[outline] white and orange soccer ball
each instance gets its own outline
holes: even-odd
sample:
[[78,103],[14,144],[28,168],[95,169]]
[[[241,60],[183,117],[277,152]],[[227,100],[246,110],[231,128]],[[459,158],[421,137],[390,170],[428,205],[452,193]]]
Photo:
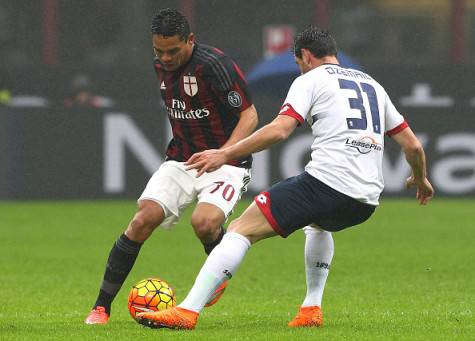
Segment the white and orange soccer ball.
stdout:
[[131,316],[134,320],[137,314],[142,312],[157,311],[168,309],[176,305],[176,299],[174,290],[168,283],[161,279],[157,278],[149,278],[142,280],[133,286],[129,294],[128,301],[128,308]]

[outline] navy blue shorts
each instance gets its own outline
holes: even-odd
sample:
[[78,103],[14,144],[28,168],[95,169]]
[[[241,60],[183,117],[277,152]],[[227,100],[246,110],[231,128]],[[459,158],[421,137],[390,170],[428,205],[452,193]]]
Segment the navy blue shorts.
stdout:
[[365,204],[335,190],[309,174],[305,172],[297,176],[289,178],[274,185],[267,191],[261,193],[254,199],[257,205],[272,227],[279,235],[286,237],[295,231],[308,225],[315,224],[325,230],[330,231],[338,231],[361,223],[367,220],[375,210],[376,206]]

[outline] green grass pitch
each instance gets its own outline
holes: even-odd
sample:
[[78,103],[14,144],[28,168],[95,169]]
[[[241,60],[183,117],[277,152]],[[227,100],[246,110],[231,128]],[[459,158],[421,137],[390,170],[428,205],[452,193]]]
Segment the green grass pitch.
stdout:
[[[318,340],[473,340],[475,336],[475,249],[474,200],[435,200],[426,207],[419,207],[415,200],[385,200],[369,222],[335,234],[335,254],[324,297],[323,307],[325,323],[324,328],[293,330],[285,326],[295,313],[305,294],[303,255],[304,234],[300,230],[286,240],[275,238],[261,242],[252,248],[218,304],[204,310],[195,331],[154,330],[141,327],[131,319],[127,310],[127,294],[132,284],[149,276],[162,277],[176,288],[178,303],[184,298],[205,259],[205,255],[188,222],[190,210],[172,232],[157,230],[143,248],[135,266],[113,305],[110,323],[104,326],[86,326],[83,321],[95,299],[110,247],[134,213],[135,202],[0,202],[0,340]],[[243,200],[236,211],[234,218],[244,209],[248,202]]]

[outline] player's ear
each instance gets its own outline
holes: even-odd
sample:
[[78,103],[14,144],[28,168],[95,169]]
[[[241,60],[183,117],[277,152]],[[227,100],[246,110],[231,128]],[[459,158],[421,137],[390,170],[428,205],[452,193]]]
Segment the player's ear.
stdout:
[[304,64],[308,66],[309,65],[311,64],[311,52],[306,49],[302,48],[301,50],[302,54],[302,60]]
[[193,33],[190,33],[187,39],[187,43],[193,45],[194,43],[195,37]]

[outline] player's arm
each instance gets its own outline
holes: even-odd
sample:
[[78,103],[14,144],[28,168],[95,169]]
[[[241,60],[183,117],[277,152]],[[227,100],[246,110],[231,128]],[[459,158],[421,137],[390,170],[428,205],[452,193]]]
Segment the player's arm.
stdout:
[[247,137],[253,132],[256,127],[258,123],[258,117],[257,112],[253,104],[239,114],[240,118],[229,139],[220,149],[223,149],[234,144],[243,139]]
[[197,177],[206,172],[210,172],[215,170],[230,160],[236,159],[268,148],[272,145],[285,139],[290,135],[297,126],[299,122],[293,117],[286,115],[279,115],[270,123],[266,125],[249,136],[234,144],[222,149],[216,150],[209,150],[194,154],[185,164],[188,165],[187,169],[198,169]]
[[417,190],[416,197],[421,205],[425,205],[434,195],[434,190],[431,184],[427,178],[426,162],[424,150],[420,142],[410,128],[408,127],[391,136],[401,147],[405,154],[406,159],[412,170],[412,174],[406,181],[406,188],[416,186]]

